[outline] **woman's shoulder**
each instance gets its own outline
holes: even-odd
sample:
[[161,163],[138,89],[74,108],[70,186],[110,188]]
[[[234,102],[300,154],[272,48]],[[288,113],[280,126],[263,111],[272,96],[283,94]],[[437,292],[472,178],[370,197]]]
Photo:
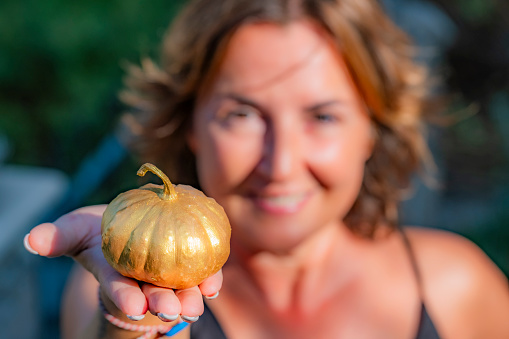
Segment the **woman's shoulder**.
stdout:
[[461,235],[448,231],[436,229],[419,227],[405,227],[405,233],[408,237],[422,269],[438,275],[450,275],[474,278],[478,276],[478,273],[483,273],[505,279],[502,273],[486,254],[474,243]]
[[501,271],[479,247],[466,238],[448,231],[415,227],[407,227],[405,231],[412,246],[421,275],[424,296],[426,307],[440,332],[446,337],[459,337],[466,338],[479,336],[496,338],[501,337],[509,337],[509,287],[507,279]]

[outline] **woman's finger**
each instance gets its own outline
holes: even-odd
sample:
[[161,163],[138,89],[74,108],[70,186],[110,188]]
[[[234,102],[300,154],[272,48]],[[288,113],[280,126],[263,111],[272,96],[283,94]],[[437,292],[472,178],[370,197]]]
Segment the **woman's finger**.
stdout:
[[199,289],[200,289],[202,295],[206,297],[208,299],[213,299],[217,297],[221,288],[223,280],[222,270],[219,270],[218,272],[213,275],[209,277],[199,285]]
[[181,312],[181,308],[180,301],[177,297],[172,289],[160,287],[148,283],[142,285],[142,290],[146,297],[148,302],[149,311],[153,314],[157,316],[163,321],[172,321],[176,320],[179,316]]
[[175,294],[179,300],[181,305],[181,317],[184,321],[189,322],[193,322],[197,321],[204,311],[203,298],[199,288],[196,286],[191,288],[182,290],[176,290]]
[[137,281],[123,276],[109,266],[104,270],[99,273],[99,281],[103,294],[123,313],[133,320],[139,320],[143,318],[148,309],[148,306],[146,298],[139,286]]
[[102,290],[115,305],[120,310],[125,314],[132,317],[136,320],[144,315],[147,310],[147,302],[145,296],[139,286],[138,281],[124,276],[119,273],[108,263],[104,257],[100,244],[86,249],[72,257],[77,261],[86,269],[94,275],[101,286]]

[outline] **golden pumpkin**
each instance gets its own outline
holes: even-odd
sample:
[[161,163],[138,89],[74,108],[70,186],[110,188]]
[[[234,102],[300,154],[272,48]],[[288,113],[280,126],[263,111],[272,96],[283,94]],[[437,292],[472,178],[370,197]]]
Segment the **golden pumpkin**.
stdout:
[[108,205],[103,215],[101,227],[103,253],[108,263],[122,275],[168,288],[183,289],[198,285],[205,279],[220,270],[229,256],[231,228],[227,217],[222,207],[214,200],[193,187],[185,185],[173,185],[164,173],[152,164],[144,164],[138,171],[137,175],[144,176],[148,170],[159,176],[163,180],[163,185],[149,184],[120,194]]

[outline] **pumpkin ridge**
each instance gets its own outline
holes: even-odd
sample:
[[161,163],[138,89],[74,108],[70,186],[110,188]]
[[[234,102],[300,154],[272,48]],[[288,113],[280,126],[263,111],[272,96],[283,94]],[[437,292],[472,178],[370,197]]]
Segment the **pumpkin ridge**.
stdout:
[[[153,255],[153,251],[147,251],[147,254],[145,258],[143,265],[145,272],[152,272],[150,274],[153,278],[160,277],[161,273],[161,269],[157,270],[158,266],[156,265],[152,265],[153,261],[152,260]],[[151,232],[149,232],[149,238],[147,242],[150,249],[159,248],[158,243],[154,243],[160,234],[156,234],[156,230],[162,229],[162,227],[154,224],[152,228]],[[152,208],[159,207],[157,217],[153,220],[161,220],[161,218],[167,211],[156,204]],[[161,200],[160,204],[165,204]],[[159,254],[161,251],[155,251]],[[160,257],[155,259],[161,259]]]
[[[210,223],[211,221],[209,217],[202,211],[195,209],[190,209],[190,215],[192,215],[195,220],[196,225],[199,225],[202,233],[199,237],[202,239],[203,246],[207,246],[207,253],[212,253],[216,254],[215,248],[212,243],[212,240],[210,236]],[[215,264],[216,255],[211,255],[207,257],[207,267],[214,266]],[[207,242],[203,241],[205,239],[207,239]]]
[[[137,205],[145,202],[145,200],[150,199],[152,199],[153,198],[149,196],[145,197],[145,196],[141,198],[133,203],[129,202],[129,203],[123,201],[122,203],[125,204],[124,206],[117,210],[117,214],[125,210],[125,209],[133,207]],[[126,200],[128,199],[123,199]],[[113,218],[112,220],[114,220]]]
[[[218,205],[216,201],[213,198],[207,197],[207,204],[204,205],[213,213],[213,215],[217,218],[216,223],[218,225],[230,225],[227,217],[222,207]],[[219,238],[226,238],[230,232],[230,229],[226,229],[225,227],[214,227],[213,230],[215,235]],[[218,206],[220,207],[220,209],[217,207]]]
[[[108,215],[104,214],[103,215],[102,225],[107,225],[106,227],[113,223],[114,225],[115,218],[118,214],[128,208],[133,207],[141,203],[143,203],[148,199],[152,199],[152,196],[145,196],[145,194],[140,198],[137,197],[137,189],[132,189],[122,193],[117,196],[112,204],[110,204],[107,208]],[[135,196],[136,201],[132,202],[129,200],[133,200],[132,196]],[[115,213],[109,212],[111,210],[115,210]]]
[[115,263],[119,263],[122,252],[119,253],[119,251],[112,247],[112,239],[116,238],[118,243],[122,237],[126,239],[121,248],[125,248],[126,244],[129,240],[130,236],[130,230],[128,236],[116,236],[119,231],[119,227],[125,227],[131,225],[135,228],[135,224],[124,221],[128,220],[131,216],[129,214],[115,213],[111,219],[111,221],[107,223],[102,231],[102,244],[103,250],[105,249],[109,252],[109,256]]
[[164,191],[164,186],[151,183],[149,183],[137,189],[139,190],[151,192],[155,194],[156,194],[159,199],[164,200],[160,196]]
[[[105,226],[105,231],[109,228],[115,228],[116,226],[116,220],[118,216],[122,214],[122,212],[131,207],[136,208],[138,204],[139,205],[146,204],[146,200],[147,200],[151,199],[150,195],[149,197],[143,197],[140,199],[129,205],[130,204],[124,203],[126,204],[122,208],[115,212],[115,213],[107,223],[107,226]],[[124,200],[127,200],[123,196]]]
[[208,227],[201,226],[204,228],[204,231],[207,236],[206,239],[208,240],[207,243],[207,244],[209,248],[208,250],[210,253],[214,253],[216,255],[210,256],[208,258],[208,265],[210,265],[210,267],[216,267],[217,255],[214,245],[213,247],[212,239],[210,236],[210,225],[207,225]]
[[[141,230],[144,228],[153,228],[150,221],[151,217],[151,211],[158,205],[154,205],[144,210],[143,218],[142,216],[139,221],[136,225],[130,232],[128,240],[124,246],[122,253],[119,258],[119,265],[121,261],[122,262],[127,271],[131,274],[137,274],[136,269],[139,265],[135,265],[134,259],[136,262],[138,258],[134,258],[131,254],[131,249],[132,245],[136,245],[137,237],[133,236],[137,230]],[[143,255],[137,250],[136,255],[139,256]],[[143,261],[144,263],[146,260],[147,252],[145,252],[145,257]],[[143,221],[148,218],[148,223],[147,221]]]
[[181,231],[180,227],[173,227],[175,236],[175,249],[174,247],[175,253],[175,266],[178,267],[181,265],[182,259],[182,246]]

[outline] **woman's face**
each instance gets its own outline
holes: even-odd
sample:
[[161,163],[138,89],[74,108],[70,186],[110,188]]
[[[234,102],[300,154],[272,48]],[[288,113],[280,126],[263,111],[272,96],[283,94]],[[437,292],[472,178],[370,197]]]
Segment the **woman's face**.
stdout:
[[307,21],[298,21],[285,26],[263,23],[242,26],[233,36],[217,74],[200,96],[194,114],[193,126],[189,136],[189,143],[196,156],[198,175],[202,189],[224,207],[232,224],[233,240],[250,250],[287,251],[325,227],[339,227],[357,197],[363,176],[365,162],[371,154],[372,142],[370,121],[341,57],[324,36],[323,32]]

